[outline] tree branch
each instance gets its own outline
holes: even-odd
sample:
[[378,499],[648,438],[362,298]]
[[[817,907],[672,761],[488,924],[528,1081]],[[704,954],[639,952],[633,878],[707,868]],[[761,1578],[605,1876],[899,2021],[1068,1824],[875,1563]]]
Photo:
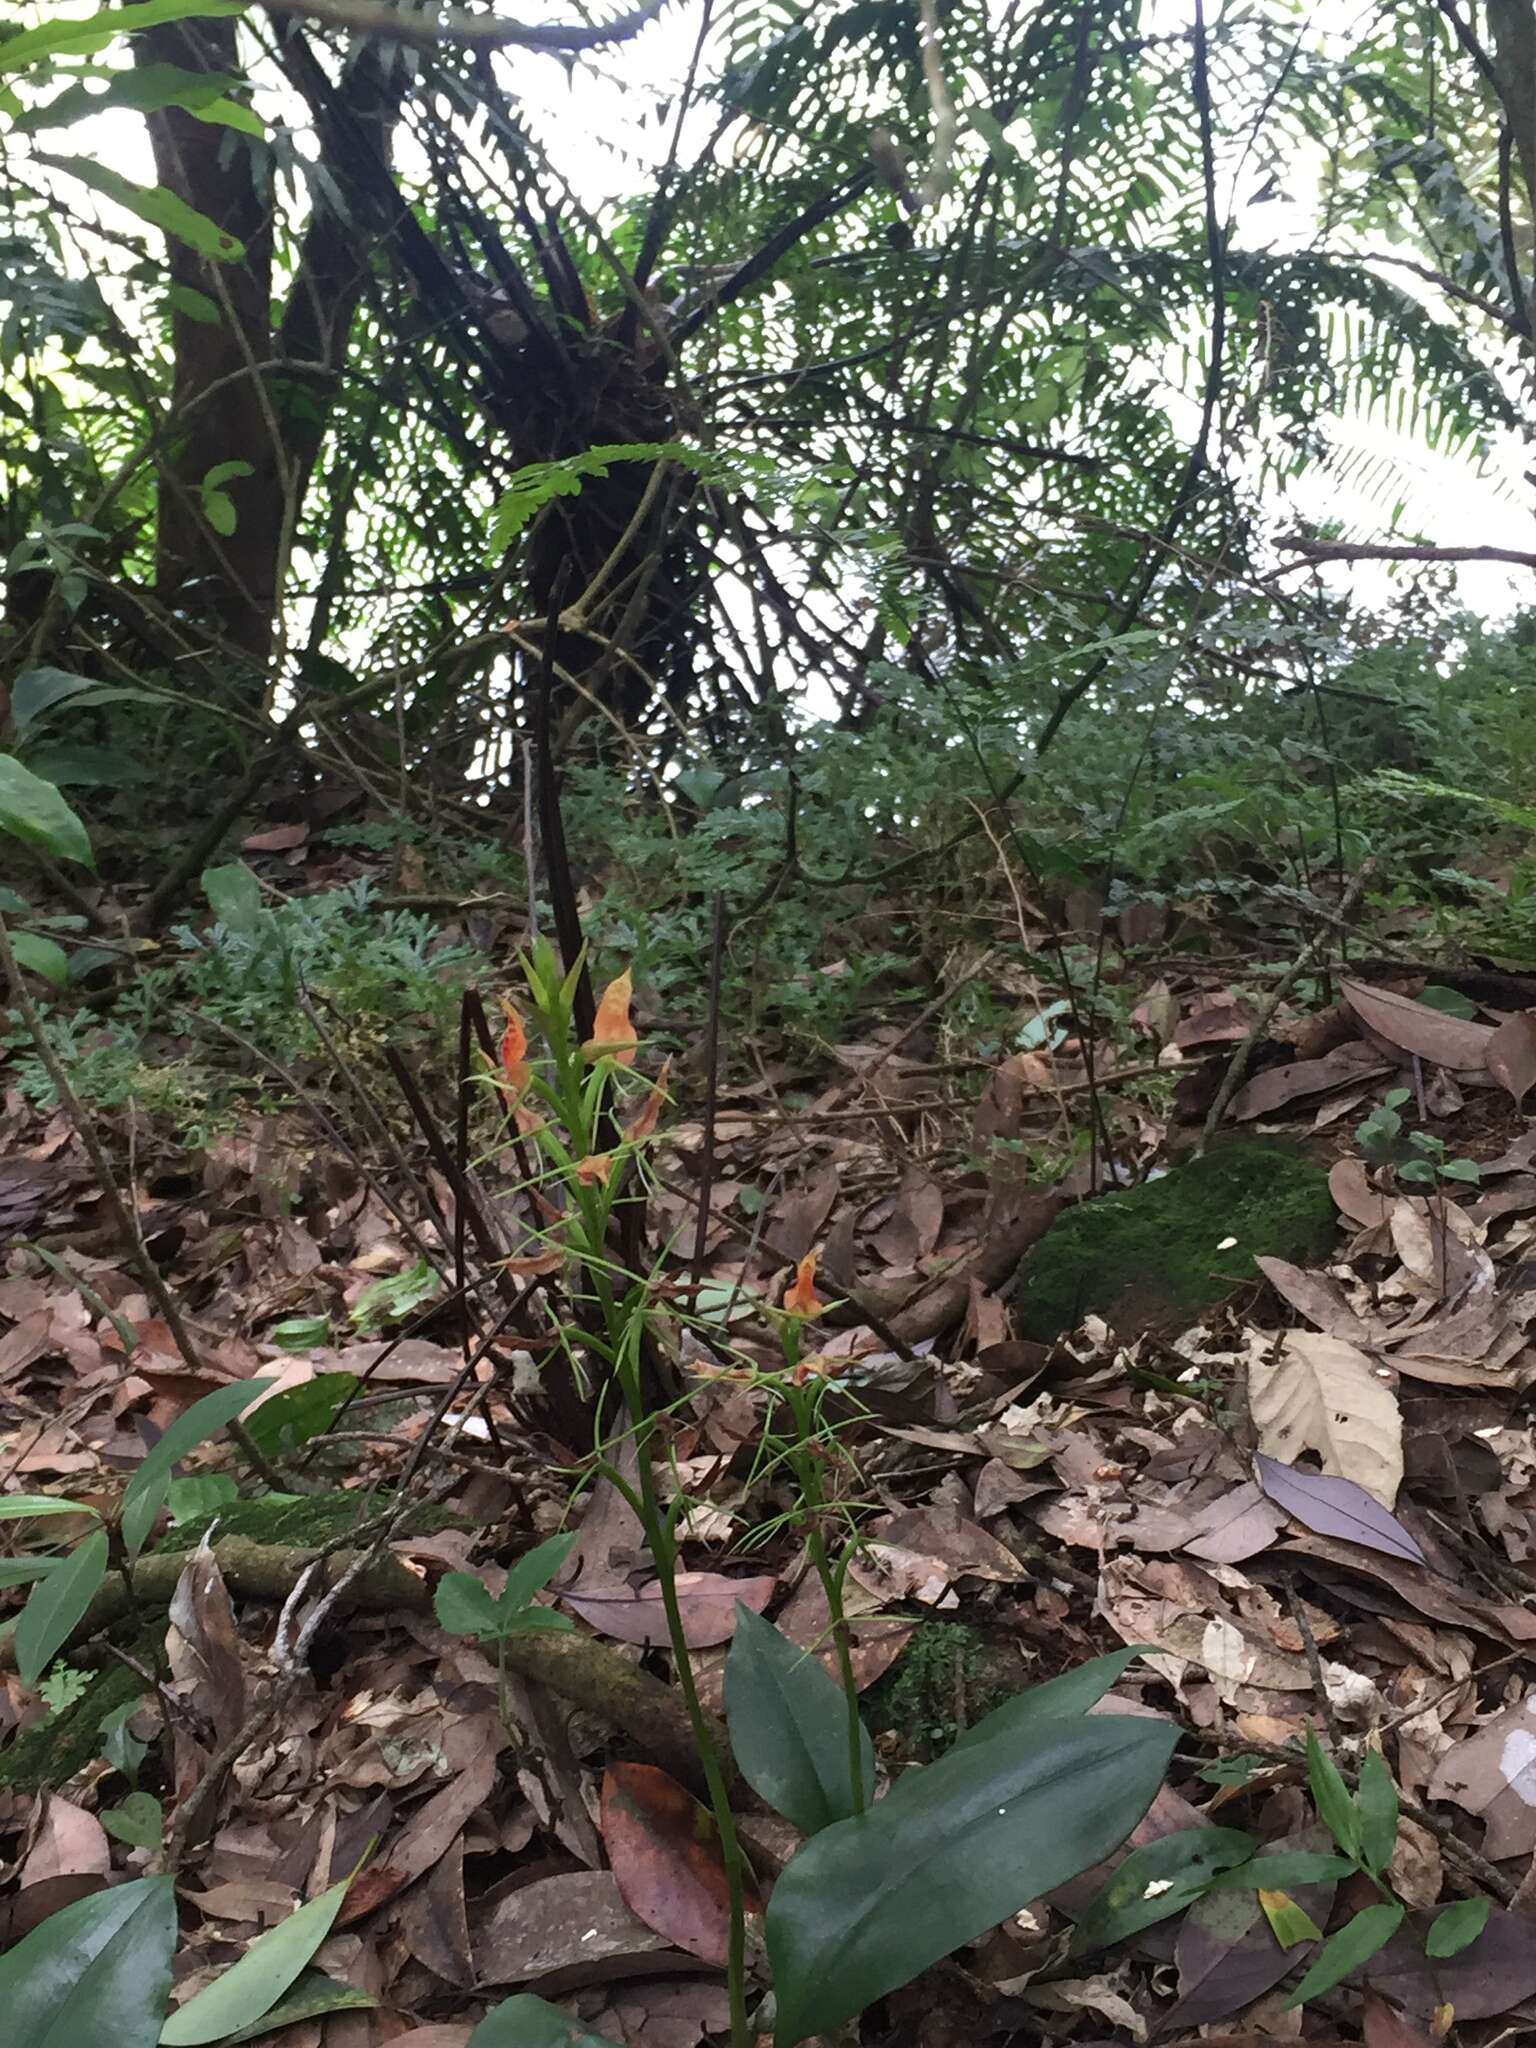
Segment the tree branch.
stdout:
[[1494,562],[1536,569],[1536,553],[1485,545],[1449,546],[1332,542],[1294,535],[1279,540],[1278,546],[1304,559],[1286,565],[1288,569],[1325,561]]
[[373,35],[430,48],[444,43],[484,50],[510,46],[565,53],[583,51],[626,40],[659,16],[666,0],[649,0],[610,23],[593,25],[523,24],[490,14],[476,14],[452,5],[410,13],[380,0],[261,0],[268,13],[282,17],[304,19],[357,35]]

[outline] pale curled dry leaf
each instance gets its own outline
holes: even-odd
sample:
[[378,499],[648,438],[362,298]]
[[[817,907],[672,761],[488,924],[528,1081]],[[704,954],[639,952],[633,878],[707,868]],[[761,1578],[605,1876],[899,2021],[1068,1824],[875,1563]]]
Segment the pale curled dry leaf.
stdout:
[[1402,1415],[1387,1372],[1354,1346],[1320,1333],[1290,1330],[1278,1338],[1261,1332],[1251,1334],[1248,1361],[1249,1408],[1263,1452],[1283,1465],[1292,1465],[1307,1450],[1317,1453],[1324,1471],[1354,1480],[1390,1511],[1396,1499],[1403,1472]]

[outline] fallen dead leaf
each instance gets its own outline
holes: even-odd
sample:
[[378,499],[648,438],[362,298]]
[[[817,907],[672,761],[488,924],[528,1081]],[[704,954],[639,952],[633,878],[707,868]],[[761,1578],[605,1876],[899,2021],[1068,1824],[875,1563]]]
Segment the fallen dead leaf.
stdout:
[[[653,1931],[703,1961],[723,1967],[729,1954],[730,1888],[712,1817],[680,1784],[655,1766],[618,1762],[604,1772],[601,1800],[601,1825],[604,1843],[624,1902]],[[761,1910],[755,1894],[748,1900],[748,1910]]]
[[1278,1337],[1256,1332],[1250,1338],[1248,1365],[1250,1410],[1263,1452],[1283,1465],[1292,1465],[1305,1450],[1317,1452],[1325,1472],[1352,1479],[1390,1510],[1395,1502],[1403,1471],[1402,1416],[1395,1395],[1378,1367],[1357,1347],[1324,1334],[1294,1330]]

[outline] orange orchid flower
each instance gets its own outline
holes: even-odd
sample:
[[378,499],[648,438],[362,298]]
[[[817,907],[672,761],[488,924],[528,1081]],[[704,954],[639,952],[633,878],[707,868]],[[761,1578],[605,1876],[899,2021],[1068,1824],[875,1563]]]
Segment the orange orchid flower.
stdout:
[[506,1081],[519,1095],[526,1089],[531,1078],[531,1067],[527,1058],[528,1042],[523,1020],[514,1005],[507,998],[502,998],[502,1006],[506,1021],[500,1048],[501,1067]]
[[782,1307],[786,1313],[808,1318],[819,1316],[826,1306],[817,1295],[814,1284],[817,1265],[817,1251],[811,1250],[798,1261],[795,1278],[783,1297]]
[[593,1036],[582,1046],[584,1053],[593,1060],[606,1054],[625,1067],[633,1066],[638,1048],[638,1042],[631,1017],[632,979],[631,972],[627,969],[604,988],[595,1017]]
[[576,1176],[578,1181],[587,1185],[597,1184],[607,1185],[612,1162],[609,1154],[586,1156],[577,1163]]
[[668,1056],[642,1107],[623,1133],[626,1142],[636,1142],[649,1137],[656,1130],[662,1108],[667,1098],[667,1087],[672,1059]]

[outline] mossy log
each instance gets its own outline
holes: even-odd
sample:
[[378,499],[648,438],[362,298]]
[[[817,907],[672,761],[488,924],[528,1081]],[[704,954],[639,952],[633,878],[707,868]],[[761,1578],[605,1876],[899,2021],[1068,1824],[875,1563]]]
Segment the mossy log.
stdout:
[[[651,1758],[698,1791],[704,1785],[691,1729],[680,1695],[608,1645],[578,1632],[539,1631],[507,1640],[506,1667],[617,1727]],[[277,1603],[287,1598],[318,1553],[298,1547],[259,1544],[242,1537],[224,1537],[212,1549],[230,1592],[238,1598]],[[184,1554],[154,1553],[142,1557],[134,1569],[132,1600],[120,1574],[109,1574],[75,1634],[77,1639],[140,1609],[167,1607],[187,1561]],[[366,1611],[431,1613],[432,1587],[393,1556],[378,1559],[346,1589],[346,1604]],[[315,1591],[334,1585],[356,1559],[354,1553],[340,1552],[321,1561]],[[730,1758],[723,1725],[711,1723],[720,1756]],[[8,1637],[0,1643],[0,1664],[14,1668],[14,1650]],[[7,1770],[8,1755],[0,1755],[0,1783],[21,1781]],[[90,1749],[71,1767],[77,1769],[99,1751]],[[101,1707],[96,1723],[115,1703]]]

